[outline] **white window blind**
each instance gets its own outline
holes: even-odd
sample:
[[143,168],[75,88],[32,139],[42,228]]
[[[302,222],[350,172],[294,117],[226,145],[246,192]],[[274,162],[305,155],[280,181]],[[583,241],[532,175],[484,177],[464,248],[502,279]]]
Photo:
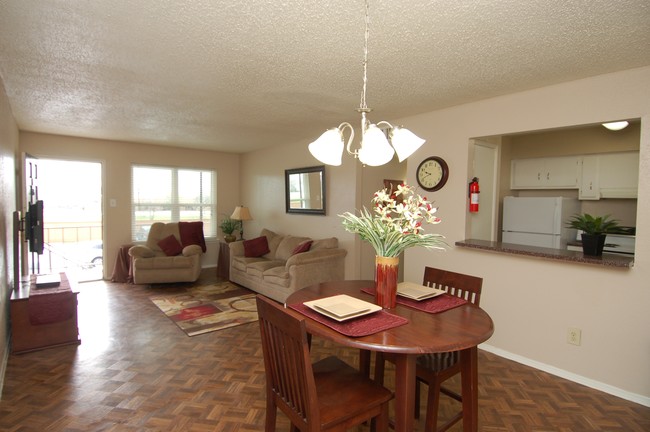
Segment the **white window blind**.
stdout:
[[216,172],[208,170],[198,170],[178,168],[135,165],[132,168],[132,237],[133,241],[146,241],[150,226],[155,222],[203,221],[204,233],[205,237],[216,237]]

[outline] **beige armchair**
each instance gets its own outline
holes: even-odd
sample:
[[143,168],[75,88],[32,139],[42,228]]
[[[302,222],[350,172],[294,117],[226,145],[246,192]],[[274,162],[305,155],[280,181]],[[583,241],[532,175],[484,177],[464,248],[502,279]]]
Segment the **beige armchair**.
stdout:
[[137,245],[130,248],[129,252],[132,262],[134,284],[184,282],[193,282],[198,279],[201,271],[201,258],[206,249],[203,235],[202,222],[190,222],[164,223],[157,222],[152,225],[145,245]]

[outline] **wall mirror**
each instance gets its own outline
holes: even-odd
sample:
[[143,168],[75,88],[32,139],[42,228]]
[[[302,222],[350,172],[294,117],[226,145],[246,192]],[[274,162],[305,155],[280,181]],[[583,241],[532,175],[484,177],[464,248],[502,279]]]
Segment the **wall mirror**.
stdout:
[[326,211],[325,166],[314,166],[312,167],[298,168],[285,170],[285,191],[286,213],[325,215]]

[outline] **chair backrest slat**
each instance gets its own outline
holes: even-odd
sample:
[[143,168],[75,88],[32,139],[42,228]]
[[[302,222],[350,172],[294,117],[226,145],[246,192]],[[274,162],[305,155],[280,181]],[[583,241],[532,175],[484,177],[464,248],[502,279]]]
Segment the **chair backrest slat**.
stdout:
[[316,388],[313,373],[304,318],[297,316],[291,311],[262,296],[257,296],[257,304],[264,357],[267,385],[267,397],[273,397],[277,405],[286,407],[291,411],[288,415],[294,424],[305,424],[308,420],[320,425],[319,411],[317,401]]
[[423,285],[445,290],[450,295],[462,298],[478,306],[480,301],[483,279],[479,277],[439,269],[431,267],[425,267],[423,281]]

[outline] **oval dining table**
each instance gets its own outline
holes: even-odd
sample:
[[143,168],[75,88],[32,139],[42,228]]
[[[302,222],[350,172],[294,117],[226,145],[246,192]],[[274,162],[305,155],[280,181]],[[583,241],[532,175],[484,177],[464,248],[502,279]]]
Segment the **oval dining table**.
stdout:
[[[416,373],[416,358],[421,354],[441,352],[460,351],[460,355],[463,408],[463,431],[478,431],[478,394],[477,345],[490,338],[494,330],[493,321],[485,311],[471,302],[439,313],[429,313],[399,304],[394,309],[385,309],[386,312],[406,318],[409,323],[362,337],[349,337],[305,315],[306,326],[309,333],[344,346],[360,349],[360,366],[368,374],[370,351],[394,353],[396,359],[395,378],[395,430],[399,432],[414,431],[414,418]],[[317,284],[296,291],[287,298],[285,305],[297,304],[341,294],[345,294],[372,303],[375,298],[361,289],[374,289],[374,280],[347,280]]]

